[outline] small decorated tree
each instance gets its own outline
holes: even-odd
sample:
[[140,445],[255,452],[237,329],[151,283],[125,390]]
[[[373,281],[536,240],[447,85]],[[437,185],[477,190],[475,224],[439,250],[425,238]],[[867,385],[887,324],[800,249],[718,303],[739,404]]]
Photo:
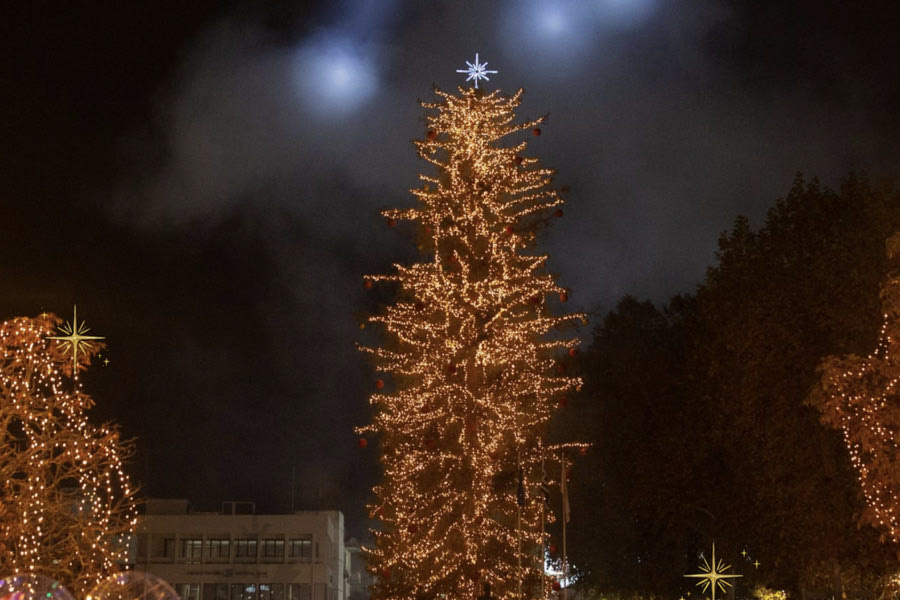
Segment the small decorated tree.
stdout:
[[[406,220],[414,224],[426,259],[410,266],[397,266],[395,274],[366,276],[366,288],[379,281],[396,285],[398,300],[370,320],[381,327],[386,342],[380,348],[368,348],[380,373],[372,399],[374,421],[359,432],[379,437],[384,479],[376,488],[371,514],[382,523],[369,562],[379,581],[374,587],[375,599],[474,598],[490,585],[492,597],[511,598],[536,595],[541,584],[545,540],[542,497],[537,491],[542,479],[543,439],[552,413],[566,404],[565,395],[581,382],[566,371],[579,340],[559,332],[581,315],[553,316],[556,308],[568,295],[545,269],[546,257],[526,252],[535,242],[537,230],[562,214],[560,195],[550,186],[552,173],[526,154],[526,136],[539,136],[541,119],[515,124],[514,113],[523,92],[508,96],[471,87],[454,94],[436,91],[438,102],[422,104],[428,112],[426,136],[415,142],[420,157],[435,167],[435,175],[420,175],[423,185],[412,191],[419,203],[415,208],[386,210],[383,215],[392,227]],[[476,85],[485,72],[477,57],[469,72]]]
[[93,426],[86,416],[94,401],[81,388],[77,372],[86,368],[100,347],[69,338],[68,345],[52,338],[59,318],[45,314],[35,318],[17,318],[0,324],[0,487],[0,574],[37,573],[57,579],[79,598],[83,596],[106,575],[118,568],[126,559],[126,543],[135,523],[134,492],[121,462],[131,451],[131,445],[122,441],[116,428],[110,425]]
[[883,324],[875,351],[865,358],[854,355],[826,358],[820,366],[821,376],[820,384],[809,396],[808,403],[820,410],[822,423],[841,431],[867,507],[861,512],[861,522],[869,524],[882,532],[885,539],[895,543],[900,542],[900,446],[897,439],[900,434],[900,232],[888,239],[887,248],[890,270],[881,290]]

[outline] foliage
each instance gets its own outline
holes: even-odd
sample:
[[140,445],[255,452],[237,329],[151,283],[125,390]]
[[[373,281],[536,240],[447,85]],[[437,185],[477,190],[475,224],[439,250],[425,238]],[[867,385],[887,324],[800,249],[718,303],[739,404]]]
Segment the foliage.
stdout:
[[123,542],[132,532],[135,515],[132,489],[121,462],[131,451],[131,445],[120,440],[117,430],[111,425],[92,426],[86,416],[94,401],[82,391],[76,372],[87,367],[99,347],[84,351],[76,370],[72,356],[49,338],[60,321],[54,316],[45,314],[35,318],[16,318],[0,325],[0,483],[0,573],[32,572],[55,578],[79,598],[126,559]]
[[827,357],[820,365],[821,379],[808,398],[808,403],[819,410],[822,423],[841,432],[867,504],[859,517],[861,523],[875,527],[894,543],[900,542],[900,468],[897,437],[900,433],[900,406],[896,389],[900,373],[897,357],[900,353],[900,237],[898,232],[888,240],[888,255],[892,268],[881,289],[882,310],[884,319],[876,350],[865,358],[852,354],[840,357]]
[[787,600],[788,595],[785,591],[772,589],[762,585],[756,585],[752,591],[752,596],[758,600]]
[[816,368],[823,355],[859,352],[873,344],[879,326],[878,285],[884,269],[883,242],[900,224],[900,199],[891,189],[875,189],[863,177],[849,176],[838,193],[798,177],[788,195],[770,210],[763,228],[753,232],[747,219],[738,217],[732,231],[720,237],[716,262],[695,294],[674,299],[661,309],[626,298],[598,327],[586,358],[585,391],[576,401],[571,427],[599,440],[587,475],[572,479],[573,513],[583,519],[573,534],[573,561],[587,570],[587,585],[619,592],[662,593],[684,587],[681,575],[695,568],[697,554],[715,541],[717,552],[734,565],[744,549],[760,561],[756,583],[798,594],[805,589],[840,587],[841,575],[859,569],[876,577],[891,570],[894,558],[872,529],[857,529],[854,516],[862,507],[848,459],[838,437],[818,424],[816,412],[803,402],[817,379]]

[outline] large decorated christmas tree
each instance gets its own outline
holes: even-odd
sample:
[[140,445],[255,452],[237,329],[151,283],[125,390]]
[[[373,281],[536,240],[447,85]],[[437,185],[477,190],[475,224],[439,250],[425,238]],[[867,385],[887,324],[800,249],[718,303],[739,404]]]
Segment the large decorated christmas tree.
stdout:
[[35,318],[18,318],[0,323],[0,574],[7,576],[18,573],[51,576],[78,597],[83,597],[108,574],[119,570],[128,560],[126,543],[132,534],[136,518],[134,491],[123,468],[123,460],[131,451],[131,445],[121,440],[116,426],[92,424],[87,415],[94,402],[82,389],[78,375],[87,367],[100,348],[76,320],[62,332],[68,335],[53,335],[60,319],[48,313]]
[[541,492],[543,462],[551,460],[544,441],[548,422],[569,391],[581,383],[566,370],[579,341],[564,332],[579,315],[553,316],[568,294],[546,270],[546,256],[531,254],[537,231],[561,213],[561,196],[551,186],[552,173],[526,154],[526,137],[540,135],[541,119],[516,124],[513,119],[523,91],[509,96],[476,88],[486,71],[476,57],[468,72],[475,85],[452,94],[436,90],[437,102],[422,103],[427,113],[427,135],[415,143],[420,157],[435,167],[433,174],[421,174],[422,185],[412,191],[418,202],[414,208],[385,210],[383,214],[391,226],[407,221],[416,228],[425,260],[409,266],[397,265],[394,274],[366,276],[366,288],[380,282],[397,287],[397,300],[371,319],[384,332],[382,346],[368,349],[380,374],[371,400],[375,418],[361,433],[378,436],[383,473],[370,514],[381,522],[369,560],[377,579],[374,598],[474,598],[490,587],[493,598],[540,597],[545,540],[544,523],[549,516]]

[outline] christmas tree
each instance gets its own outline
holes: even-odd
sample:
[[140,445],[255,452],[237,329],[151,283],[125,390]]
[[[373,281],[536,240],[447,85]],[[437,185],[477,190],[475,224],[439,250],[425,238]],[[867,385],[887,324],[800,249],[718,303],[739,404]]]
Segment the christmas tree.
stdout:
[[82,391],[78,376],[101,347],[85,343],[76,320],[68,337],[59,340],[51,339],[60,320],[47,314],[34,318],[17,318],[0,324],[0,486],[0,573],[7,575],[18,573],[42,574],[58,580],[79,598],[126,560],[126,540],[132,534],[135,518],[133,492],[121,461],[132,449],[120,440],[118,431],[110,425],[94,426],[85,416],[94,401]]
[[565,394],[581,382],[566,371],[569,357],[575,355],[578,340],[561,333],[582,315],[553,316],[552,311],[568,294],[546,270],[546,257],[528,253],[540,228],[562,214],[560,194],[550,186],[553,173],[525,154],[527,136],[539,136],[542,119],[516,124],[513,119],[523,91],[508,96],[471,87],[452,94],[437,90],[438,102],[422,103],[427,112],[427,134],[415,143],[419,156],[436,168],[433,175],[420,175],[422,185],[412,191],[418,202],[415,208],[386,210],[382,213],[392,227],[403,221],[413,222],[425,260],[410,266],[396,265],[394,274],[366,276],[365,283],[388,282],[397,287],[397,300],[371,319],[385,335],[381,347],[367,349],[381,374],[370,401],[374,409],[373,423],[359,431],[379,437],[384,480],[374,488],[376,500],[369,510],[381,523],[369,560],[377,580],[373,598],[475,598],[489,585],[494,598],[539,597],[542,583],[545,507],[541,492],[546,427],[555,409],[566,404]]
[[890,269],[880,294],[882,304],[883,324],[875,351],[866,358],[854,355],[826,358],[820,366],[821,380],[806,402],[819,409],[822,423],[842,432],[852,465],[856,471],[866,505],[859,520],[876,528],[893,543],[900,542],[900,448],[897,441],[900,434],[900,300],[900,232],[887,240],[887,254]]

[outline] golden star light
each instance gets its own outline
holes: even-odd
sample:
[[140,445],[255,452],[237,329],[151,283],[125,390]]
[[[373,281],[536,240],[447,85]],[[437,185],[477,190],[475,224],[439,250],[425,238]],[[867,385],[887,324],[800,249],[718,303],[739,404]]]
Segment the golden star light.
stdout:
[[708,589],[712,588],[712,600],[716,599],[716,588],[718,587],[721,592],[726,592],[726,586],[733,586],[727,579],[742,577],[742,575],[736,574],[727,574],[723,573],[730,568],[730,565],[725,565],[721,559],[716,562],[715,551],[715,546],[713,543],[712,550],[712,558],[710,562],[707,562],[705,557],[701,556],[704,565],[700,567],[702,573],[684,575],[684,577],[700,579],[697,584],[705,594]]
[[71,323],[68,322],[59,328],[61,332],[65,334],[64,336],[47,336],[51,339],[57,340],[60,345],[68,344],[71,349],[73,361],[73,376],[77,376],[78,358],[79,350],[84,350],[92,347],[90,340],[101,340],[106,338],[99,336],[92,336],[86,335],[90,330],[83,322],[79,324],[77,320],[77,306],[73,307],[73,319]]

